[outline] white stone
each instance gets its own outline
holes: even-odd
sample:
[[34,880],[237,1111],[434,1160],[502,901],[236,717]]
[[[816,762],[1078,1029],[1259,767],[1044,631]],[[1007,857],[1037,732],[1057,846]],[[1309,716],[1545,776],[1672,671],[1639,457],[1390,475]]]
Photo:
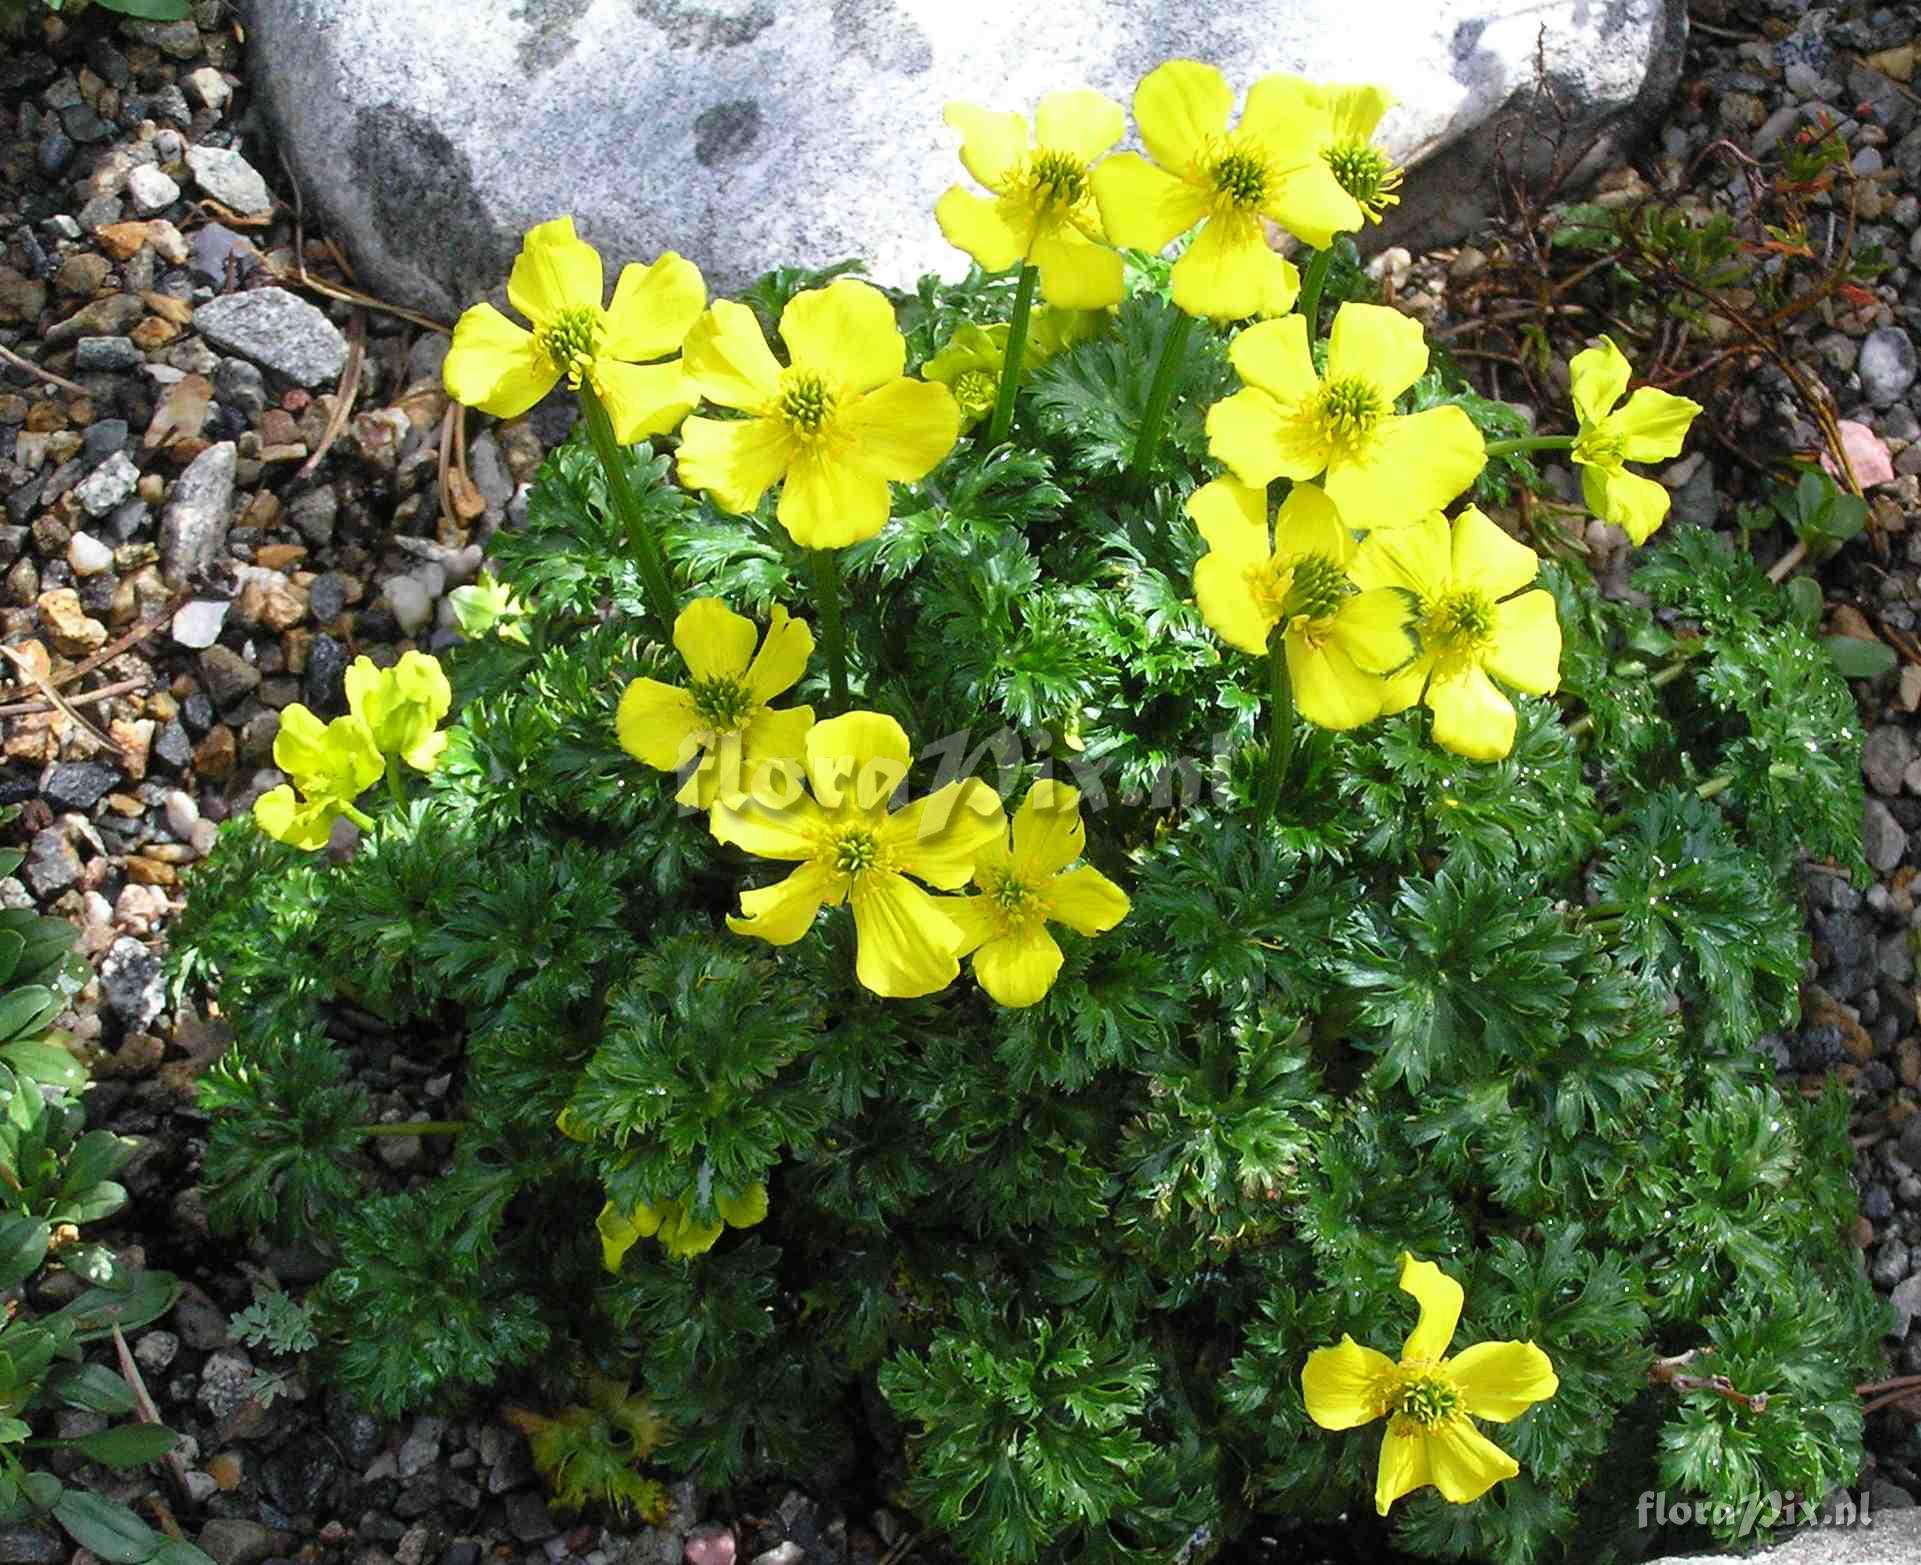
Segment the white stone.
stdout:
[[217,641],[229,607],[227,601],[193,600],[184,605],[175,613],[172,623],[172,637],[177,644],[194,649],[206,649]]
[[181,192],[177,183],[157,167],[147,165],[133,168],[127,176],[126,188],[140,216],[150,216],[165,209],[179,199]]
[[[1811,1527],[1778,1546],[1740,1556],[1744,1565],[1910,1565],[1921,1556],[1921,1509],[1875,1506],[1864,1523],[1858,1516],[1852,1526],[1836,1525]],[[1645,1565],[1728,1565],[1729,1554],[1664,1556],[1647,1561]]]
[[67,554],[68,561],[76,576],[91,576],[111,567],[114,558],[112,547],[84,532],[77,532],[70,539]]
[[180,84],[192,102],[219,115],[231,98],[232,88],[222,73],[210,66],[204,66],[182,76]]
[[135,492],[140,475],[137,467],[125,453],[116,451],[107,457],[75,487],[75,496],[89,515],[96,518],[106,516]]
[[412,637],[426,628],[431,621],[434,605],[432,597],[419,581],[410,576],[396,576],[383,583],[383,595],[403,634]]
[[365,288],[447,317],[501,287],[526,228],[566,212],[609,261],[609,284],[620,264],[676,250],[701,265],[712,291],[732,292],[774,265],[818,266],[859,255],[879,282],[910,285],[924,272],[963,276],[968,259],[943,240],[932,206],[949,184],[971,185],[940,107],[953,98],[1029,115],[1046,93],[1091,87],[1127,106],[1142,75],[1171,58],[1200,58],[1221,68],[1239,93],[1262,75],[1294,71],[1325,82],[1380,81],[1401,99],[1382,132],[1393,153],[1414,160],[1391,239],[1412,248],[1467,233],[1497,199],[1494,165],[1504,111],[1530,103],[1542,66],[1571,114],[1564,145],[1593,148],[1582,169],[1595,174],[1663,107],[1680,72],[1685,0],[1616,0],[1606,5],[1546,5],[1530,0],[1254,0],[1233,7],[1091,0],[1038,8],[1027,0],[706,0],[256,0],[249,13],[256,77],[307,200],[348,247]]
[[197,146],[187,149],[186,161],[202,191],[241,216],[268,215],[272,209],[272,197],[262,177],[244,157],[230,149]]
[[169,830],[178,838],[184,840],[190,836],[194,825],[201,819],[195,800],[182,790],[170,790],[165,798],[164,809]]

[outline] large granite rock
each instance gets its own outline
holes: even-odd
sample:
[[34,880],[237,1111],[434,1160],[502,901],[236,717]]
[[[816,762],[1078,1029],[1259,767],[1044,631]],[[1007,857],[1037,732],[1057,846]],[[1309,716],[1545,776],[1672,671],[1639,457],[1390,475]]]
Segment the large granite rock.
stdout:
[[1007,0],[462,0],[248,0],[255,72],[309,205],[321,208],[376,292],[447,317],[501,285],[527,226],[568,212],[613,265],[675,249],[698,262],[716,293],[732,291],[773,265],[820,265],[859,254],[883,283],[908,284],[926,270],[960,276],[966,260],[943,241],[931,209],[947,184],[966,181],[941,106],[954,97],[1027,113],[1044,93],[1086,85],[1128,104],[1138,78],[1168,58],[1213,62],[1240,88],[1266,72],[1293,71],[1326,81],[1379,80],[1401,98],[1383,132],[1393,150],[1424,165],[1409,178],[1395,237],[1418,242],[1457,237],[1490,206],[1496,148],[1547,156],[1544,116],[1525,113],[1544,73],[1567,117],[1564,147],[1597,145],[1593,166],[1634,136],[1676,85],[1685,33],[1685,0],[1598,0],[1545,7],[1536,0],[1254,0],[1232,6],[1168,5],[1148,0],[1070,0],[1054,8]]

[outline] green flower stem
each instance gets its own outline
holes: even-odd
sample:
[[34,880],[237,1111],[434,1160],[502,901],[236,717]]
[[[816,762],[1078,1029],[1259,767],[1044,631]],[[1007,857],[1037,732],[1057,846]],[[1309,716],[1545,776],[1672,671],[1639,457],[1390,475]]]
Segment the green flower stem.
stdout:
[[1178,312],[1169,326],[1152,379],[1147,406],[1127,474],[1129,481],[1138,485],[1144,479],[1156,453],[1165,422],[1165,418],[1194,318],[1184,312]]
[[1024,356],[1033,298],[1038,279],[1038,269],[1032,263],[1024,263],[1020,272],[1009,327],[1009,335],[997,391],[996,401],[988,431],[987,444],[990,449],[1004,441],[1010,429]]
[[679,607],[661,543],[634,493],[627,475],[623,455],[606,409],[589,383],[584,378],[578,390],[579,404],[591,443],[604,472],[610,505],[632,540],[645,594],[652,613],[660,622],[662,640],[670,637]]
[[1267,763],[1257,804],[1257,818],[1264,823],[1273,818],[1278,805],[1282,785],[1291,762],[1296,736],[1294,703],[1284,646],[1284,628],[1277,627],[1269,645],[1270,707]]
[[842,584],[837,554],[831,550],[815,550],[810,555],[816,586],[816,602],[822,639],[827,659],[830,685],[830,703],[836,713],[845,710],[849,700],[844,627],[842,611]]
[[1695,791],[1698,798],[1704,801],[1712,799],[1731,785],[1735,779],[1731,774],[1720,774],[1700,784]]
[[[1649,678],[1650,689],[1660,689],[1673,682],[1686,672],[1693,661],[1692,654],[1686,654],[1666,665]],[[1590,713],[1567,725],[1567,731],[1570,737],[1578,737],[1593,728],[1594,718]]]
[[363,833],[370,832],[374,829],[375,823],[372,817],[360,810],[351,802],[343,802],[340,807],[342,815],[349,820]]
[[386,759],[385,780],[389,794],[397,807],[404,812],[407,805],[407,795],[400,769],[400,761],[397,756],[389,755]]
[[1490,458],[1511,453],[1547,450],[1567,450],[1573,447],[1576,437],[1569,435],[1548,435],[1519,438],[1490,442],[1486,444],[1485,453]]
[[1316,253],[1308,268],[1298,301],[1298,308],[1306,322],[1310,343],[1319,336],[1318,321],[1319,304],[1333,256],[1333,240],[1330,244]]
[[395,1136],[436,1136],[457,1134],[470,1127],[468,1121],[413,1121],[363,1125],[359,1128],[360,1134],[366,1137]]

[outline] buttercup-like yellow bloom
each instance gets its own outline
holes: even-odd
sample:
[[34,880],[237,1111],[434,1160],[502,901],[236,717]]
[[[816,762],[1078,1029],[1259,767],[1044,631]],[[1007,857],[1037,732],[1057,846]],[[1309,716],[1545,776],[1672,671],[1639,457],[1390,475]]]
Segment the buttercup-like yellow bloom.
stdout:
[[604,1205],[595,1222],[603,1248],[603,1264],[609,1272],[618,1273],[626,1253],[638,1239],[657,1237],[672,1259],[685,1259],[710,1249],[727,1227],[746,1228],[763,1222],[769,1208],[765,1184],[755,1183],[739,1198],[716,1196],[713,1202],[722,1222],[701,1225],[692,1221],[686,1202],[671,1199],[662,1201],[658,1207],[642,1204],[631,1214],[622,1214],[611,1200]]
[[1419,322],[1387,307],[1346,302],[1336,313],[1329,339],[1325,379],[1314,372],[1305,320],[1299,314],[1249,327],[1235,338],[1229,355],[1246,388],[1212,406],[1206,420],[1210,452],[1247,485],[1264,486],[1279,476],[1300,481],[1325,473],[1324,486],[1347,525],[1361,531],[1404,523],[1448,503],[1471,484],[1485,463],[1485,443],[1463,409],[1449,405],[1406,416],[1394,414],[1394,401],[1426,372],[1429,354]]
[[1158,250],[1196,223],[1204,224],[1172,271],[1174,303],[1189,314],[1222,319],[1280,315],[1292,307],[1300,286],[1297,269],[1271,249],[1261,219],[1265,217],[1322,246],[1336,230],[1361,226],[1356,202],[1333,179],[1313,138],[1314,116],[1287,77],[1271,76],[1254,83],[1237,128],[1227,128],[1235,94],[1223,74],[1212,66],[1186,59],[1164,63],[1141,80],[1134,98],[1134,116],[1150,159],[1126,152],[1106,159],[1094,173],[1094,188],[1108,236],[1117,244]]
[[432,772],[447,742],[447,735],[436,728],[451,708],[452,690],[435,657],[410,650],[392,668],[380,669],[367,656],[358,657],[346,672],[344,683],[350,712],[365,721],[381,754],[398,756],[417,771]]
[[[1011,328],[1003,322],[984,327],[971,323],[960,327],[938,353],[924,362],[921,372],[924,378],[948,386],[960,410],[963,433],[994,411]],[[1023,355],[1023,375],[1063,350],[1090,338],[1098,332],[1102,317],[1099,311],[1042,308],[1033,312]]]
[[603,309],[604,272],[599,254],[576,235],[571,217],[561,217],[529,229],[508,281],[509,303],[532,324],[531,332],[515,324],[489,303],[472,306],[459,317],[443,369],[443,385],[454,400],[507,419],[526,412],[564,378],[572,389],[587,381],[606,408],[617,438],[624,444],[673,430],[698,399],[674,356],[705,304],[705,284],[696,266],[670,251],[648,266],[629,263],[620,272],[611,305]]
[[1005,815],[992,789],[976,778],[951,783],[891,814],[888,802],[909,771],[910,749],[901,725],[883,714],[858,711],[814,725],[805,738],[805,770],[812,797],[795,787],[790,800],[748,795],[736,805],[718,801],[709,822],[714,836],[759,857],[795,862],[799,866],[778,884],[741,894],[742,914],[727,921],[734,931],[782,946],[805,936],[821,906],[851,905],[858,938],[857,975],[862,985],[885,997],[907,998],[936,992],[956,978],[963,931],[948,912],[952,900],[933,897],[907,878],[911,875],[941,890],[956,890],[970,879],[978,852],[1006,832]]
[[1330,244],[1336,232],[1357,232],[1366,221],[1379,222],[1386,208],[1398,204],[1402,172],[1371,139],[1381,118],[1394,102],[1392,95],[1377,85],[1317,84],[1296,76],[1269,77],[1256,84],[1255,92],[1269,92],[1282,104],[1273,111],[1277,120],[1292,114],[1292,136],[1312,150],[1314,157],[1291,175],[1291,187],[1304,195],[1311,190],[1313,199],[1300,201],[1300,209],[1313,219],[1328,220],[1339,214],[1339,220],[1312,228],[1287,224],[1297,237],[1318,249]]
[[1037,105],[1032,146],[1025,117],[954,101],[945,106],[945,121],[964,134],[960,157],[970,173],[994,195],[990,201],[957,186],[948,188],[934,210],[945,237],[991,273],[1028,261],[1038,268],[1040,293],[1050,304],[1073,309],[1096,309],[1119,303],[1124,291],[1122,259],[1106,246],[1090,177],[1092,166],[1123,136],[1124,118],[1120,105],[1093,91],[1051,93]]
[[296,702],[283,709],[273,751],[276,766],[292,779],[292,785],[279,785],[256,799],[253,812],[256,824],[272,838],[310,852],[326,845],[334,819],[345,816],[363,829],[372,828],[372,820],[352,802],[384,774],[385,764],[369,725],[358,715],[341,716],[324,725],[309,708]]
[[1475,507],[1468,507],[1451,526],[1438,512],[1411,526],[1372,534],[1364,541],[1350,570],[1356,583],[1371,590],[1398,588],[1415,596],[1420,657],[1389,681],[1382,710],[1396,712],[1423,699],[1434,715],[1433,739],[1446,749],[1476,760],[1496,760],[1511,752],[1516,724],[1516,711],[1488,675],[1531,694],[1549,694],[1558,687],[1561,635],[1554,598],[1546,589],[1523,590],[1536,578],[1539,556],[1504,532]]
[[710,809],[718,798],[737,799],[745,788],[762,793],[785,785],[785,778],[770,779],[763,775],[768,766],[797,769],[814,715],[809,705],[775,711],[767,704],[801,680],[815,644],[811,629],[775,604],[766,636],[756,653],[757,627],[716,598],[696,599],[677,615],[672,638],[692,676],[684,689],[646,677],[633,680],[622,695],[616,720],[619,742],[628,753],[657,771],[678,772],[700,757],[675,796],[682,805]]
[[1518,1475],[1518,1463],[1474,1428],[1472,1417],[1505,1423],[1557,1392],[1559,1381],[1546,1354],[1531,1342],[1478,1343],[1451,1358],[1445,1357],[1459,1320],[1464,1294],[1459,1284],[1434,1265],[1404,1253],[1399,1287],[1417,1299],[1421,1314],[1398,1363],[1344,1335],[1340,1346],[1313,1351],[1300,1378],[1307,1411],[1318,1426],[1338,1432],[1388,1418],[1379,1461],[1375,1501],[1378,1514],[1386,1516],[1394,1500],[1431,1483],[1452,1503],[1473,1502],[1499,1481]]
[[523,624],[527,611],[525,605],[492,573],[483,569],[472,584],[457,588],[448,593],[462,637],[477,641],[493,630],[504,640],[527,646],[528,638]]
[[974,975],[988,995],[1006,1007],[1034,1005],[1052,987],[1064,955],[1045,925],[1056,921],[1091,937],[1117,925],[1129,910],[1129,900],[1109,878],[1090,866],[1066,869],[1084,851],[1085,831],[1079,812],[1079,791],[1051,779],[1034,783],[1013,819],[1009,838],[990,841],[979,850],[971,878],[982,894],[949,901],[944,909],[963,932],[962,955],[972,953]]
[[1381,676],[1405,663],[1415,650],[1407,631],[1405,601],[1392,590],[1356,591],[1347,571],[1357,549],[1336,508],[1322,489],[1298,483],[1277,512],[1270,545],[1264,492],[1223,477],[1204,485],[1188,499],[1187,510],[1210,547],[1193,570],[1197,603],[1207,624],[1227,643],[1256,655],[1266,652],[1276,627],[1284,626],[1285,657],[1297,710],[1316,726],[1348,730],[1380,716],[1385,687]]
[[683,484],[707,491],[721,509],[737,514],[751,513],[769,487],[784,478],[776,517],[796,542],[807,548],[834,549],[878,534],[890,512],[889,482],[922,478],[950,452],[960,432],[960,411],[946,386],[904,377],[905,345],[885,296],[869,285],[843,278],[823,289],[801,292],[784,308],[778,328],[792,361],[784,370],[775,359],[751,310],[732,301],[719,301],[699,319],[686,339],[686,371],[708,400],[752,415],[734,422],[691,416],[682,427],[677,469]]
[[1581,468],[1584,498],[1594,515],[1622,527],[1637,546],[1662,524],[1670,505],[1668,490],[1658,482],[1627,472],[1622,463],[1662,461],[1677,455],[1701,406],[1694,401],[1650,387],[1639,387],[1618,410],[1632,371],[1627,360],[1610,338],[1603,336],[1600,347],[1585,350],[1570,359],[1571,395],[1581,427],[1570,455]]

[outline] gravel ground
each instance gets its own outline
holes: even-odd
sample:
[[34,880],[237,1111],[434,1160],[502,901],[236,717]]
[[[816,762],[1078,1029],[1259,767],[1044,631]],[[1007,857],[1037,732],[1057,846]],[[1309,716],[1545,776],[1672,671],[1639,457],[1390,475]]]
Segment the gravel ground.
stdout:
[[[364,1565],[497,1562],[876,1561],[909,1525],[857,1490],[850,1462],[715,1508],[683,1484],[667,1526],[619,1535],[548,1512],[519,1434],[496,1418],[417,1419],[386,1428],[302,1384],[263,1409],[244,1390],[259,1357],[233,1342],[227,1322],[263,1276],[297,1289],[318,1275],[313,1256],[241,1249],[209,1236],[193,1183],[205,1131],[190,1085],[221,1040],[199,1017],[169,1008],[158,960],[184,868],[208,851],[217,824],[276,782],[271,745],[287,703],[340,711],[345,663],[451,640],[448,590],[473,577],[490,533],[509,524],[565,413],[469,430],[465,485],[444,505],[437,486],[447,404],[438,382],[445,335],[338,296],[352,281],[322,234],[305,227],[246,84],[237,32],[216,0],[200,0],[193,23],[124,23],[98,11],[37,30],[0,60],[0,802],[24,806],[10,831],[29,856],[0,899],[73,919],[98,977],[65,1024],[99,1054],[92,1119],[146,1143],[125,1179],[135,1203],[124,1237],[191,1282],[177,1314],[135,1348],[166,1421],[188,1435],[193,1501],[180,1520],[221,1565],[291,1556]],[[1824,105],[1846,133],[1868,190],[1858,243],[1878,243],[1895,262],[1858,305],[1809,322],[1801,359],[1885,446],[1896,476],[1872,489],[1872,530],[1821,569],[1835,628],[1886,638],[1904,652],[1898,672],[1857,686],[1867,727],[1865,844],[1879,879],[1863,894],[1818,865],[1806,871],[1815,955],[1799,1031],[1774,1041],[1780,1070],[1812,1085],[1837,1074],[1857,1096],[1863,1262],[1902,1315],[1895,1369],[1921,1374],[1921,1043],[1916,1022],[1914,881],[1921,854],[1921,419],[1914,345],[1921,323],[1921,69],[1862,56],[1917,43],[1915,13],[1846,3],[1815,11],[1789,0],[1702,0],[1681,96],[1641,163],[1603,179],[1617,193],[1682,168],[1719,136],[1763,153]],[[1443,329],[1466,320],[1487,250],[1470,246],[1417,258],[1389,251],[1376,268],[1403,303]],[[1665,471],[1679,519],[1728,525],[1754,482],[1740,463],[1697,450]],[[446,1065],[370,1050],[364,1078],[389,1118],[433,1117]],[[1736,393],[1759,460],[1816,444],[1783,384],[1758,373]],[[1910,1417],[1877,1414],[1869,1485],[1880,1510],[1915,1503],[1921,1457]],[[56,1538],[0,1531],[0,1563],[64,1559]],[[383,1138],[378,1153],[397,1177],[428,1166],[417,1140]],[[1708,203],[1744,200],[1739,177],[1697,191]],[[149,1480],[96,1474],[98,1488],[132,1496]],[[1595,523],[1587,542],[1605,556],[1625,541]]]

